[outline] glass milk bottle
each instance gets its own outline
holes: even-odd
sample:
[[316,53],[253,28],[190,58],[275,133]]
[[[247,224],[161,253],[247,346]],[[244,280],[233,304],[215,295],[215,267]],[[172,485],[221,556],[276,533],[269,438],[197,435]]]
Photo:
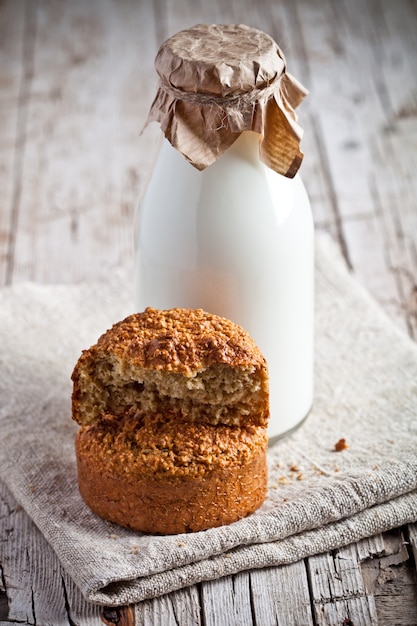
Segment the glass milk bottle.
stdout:
[[[198,25],[173,37],[163,44],[155,60],[161,83],[148,119],[158,119],[165,134],[154,170],[139,207],[136,240],[136,303],[139,311],[149,306],[162,309],[176,307],[201,308],[233,320],[249,331],[267,359],[270,379],[271,416],[268,432],[271,441],[288,433],[301,423],[311,409],[313,394],[314,233],[310,204],[301,179],[296,173],[302,159],[299,144],[302,130],[296,125],[294,108],[305,94],[301,85],[285,72],[285,61],[279,48],[267,34],[241,25]],[[216,56],[221,49],[221,60]]]

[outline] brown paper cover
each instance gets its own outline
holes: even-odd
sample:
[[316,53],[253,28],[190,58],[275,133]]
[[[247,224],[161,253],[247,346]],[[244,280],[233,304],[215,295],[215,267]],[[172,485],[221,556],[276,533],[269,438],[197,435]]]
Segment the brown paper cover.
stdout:
[[293,177],[301,164],[303,154],[300,149],[302,130],[298,124],[295,109],[307,93],[306,89],[286,71],[286,62],[283,53],[271,37],[262,31],[241,24],[235,25],[198,24],[171,37],[161,46],[156,56],[155,67],[161,81],[146,122],[158,121],[167,139],[197,169],[202,170],[218,159],[243,131],[254,131],[260,135],[260,159],[272,169],[288,177]]

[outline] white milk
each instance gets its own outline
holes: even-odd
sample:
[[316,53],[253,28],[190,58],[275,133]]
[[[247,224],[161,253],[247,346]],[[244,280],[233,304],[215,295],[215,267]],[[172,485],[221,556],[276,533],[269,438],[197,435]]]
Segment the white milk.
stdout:
[[271,440],[286,433],[301,423],[311,408],[313,393],[313,300],[314,296],[313,221],[309,201],[300,178],[288,179],[267,168],[259,159],[258,134],[245,131],[226,153],[201,173],[187,162],[165,139],[150,181],[139,208],[136,247],[136,303],[139,311],[149,306],[162,309],[176,307],[199,308],[231,319],[249,331],[268,361],[270,381],[271,415],[268,433]]

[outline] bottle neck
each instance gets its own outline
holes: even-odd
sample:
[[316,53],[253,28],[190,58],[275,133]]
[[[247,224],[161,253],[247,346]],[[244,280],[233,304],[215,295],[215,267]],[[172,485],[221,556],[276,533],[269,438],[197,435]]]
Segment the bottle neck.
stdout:
[[159,153],[159,158],[166,168],[170,169],[174,167],[179,174],[182,172],[188,176],[197,177],[202,174],[222,168],[228,163],[242,161],[263,171],[268,168],[261,162],[259,155],[259,146],[260,136],[256,133],[252,131],[243,131],[233,144],[211,165],[203,170],[199,171],[187,161],[188,160],[174,148],[166,138],[163,138]]
[[236,141],[230,146],[224,154],[227,158],[228,154],[233,157],[242,159],[260,167],[262,167],[259,155],[260,136],[256,132],[250,131],[243,131]]

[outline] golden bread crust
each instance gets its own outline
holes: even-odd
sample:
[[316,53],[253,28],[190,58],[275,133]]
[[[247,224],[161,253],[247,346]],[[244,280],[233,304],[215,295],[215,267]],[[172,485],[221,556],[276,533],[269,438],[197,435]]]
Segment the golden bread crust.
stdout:
[[265,499],[267,487],[266,438],[265,430],[261,428],[241,429],[235,427],[206,425],[201,429],[196,425],[184,423],[175,425],[172,421],[166,429],[163,424],[150,422],[129,435],[124,428],[115,432],[104,424],[82,427],[77,435],[76,448],[79,488],[83,499],[94,512],[105,519],[137,531],[170,534],[201,530],[234,522],[255,511]]
[[115,325],[98,340],[96,351],[110,352],[131,362],[135,365],[148,369],[157,369],[189,375],[208,367],[215,363],[221,363],[235,367],[255,366],[266,368],[266,362],[258,347],[248,333],[241,327],[229,320],[201,310],[181,309],[158,310],[147,307],[144,312],[133,314]]

